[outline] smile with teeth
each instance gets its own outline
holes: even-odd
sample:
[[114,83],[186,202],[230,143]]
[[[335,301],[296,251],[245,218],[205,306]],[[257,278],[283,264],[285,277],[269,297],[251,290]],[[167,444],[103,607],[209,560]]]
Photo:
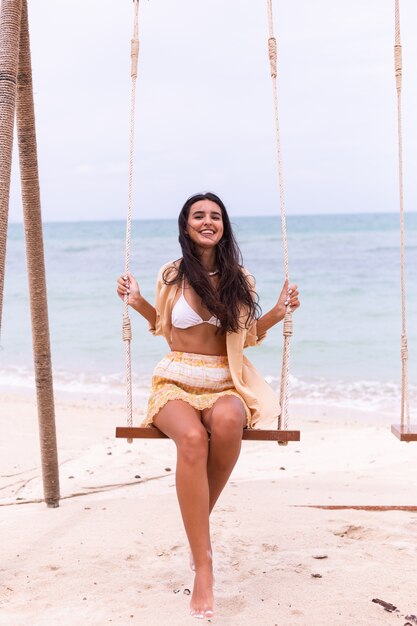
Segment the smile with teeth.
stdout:
[[200,230],[200,234],[205,235],[213,235],[214,233],[214,231],[213,230],[205,229],[201,231]]

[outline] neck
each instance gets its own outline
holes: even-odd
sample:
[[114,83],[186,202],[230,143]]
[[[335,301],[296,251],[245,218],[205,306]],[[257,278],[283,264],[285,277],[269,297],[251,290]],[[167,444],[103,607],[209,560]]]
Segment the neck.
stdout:
[[216,262],[216,257],[215,248],[211,248],[207,249],[198,249],[198,255],[202,264],[204,268],[207,272],[215,271],[217,269]]

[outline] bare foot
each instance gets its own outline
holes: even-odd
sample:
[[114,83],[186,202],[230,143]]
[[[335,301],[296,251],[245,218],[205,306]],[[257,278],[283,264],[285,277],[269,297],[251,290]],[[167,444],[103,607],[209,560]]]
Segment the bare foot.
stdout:
[[208,565],[203,567],[199,567],[195,575],[193,591],[190,606],[190,613],[193,617],[201,619],[208,618],[212,618],[214,615],[213,580],[212,565]]

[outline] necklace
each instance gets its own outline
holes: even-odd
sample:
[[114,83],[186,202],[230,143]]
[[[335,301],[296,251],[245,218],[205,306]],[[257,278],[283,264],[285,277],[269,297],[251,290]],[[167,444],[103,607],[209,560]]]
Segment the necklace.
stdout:
[[209,276],[213,276],[219,273],[219,270],[217,269],[213,271],[209,271],[208,274]]

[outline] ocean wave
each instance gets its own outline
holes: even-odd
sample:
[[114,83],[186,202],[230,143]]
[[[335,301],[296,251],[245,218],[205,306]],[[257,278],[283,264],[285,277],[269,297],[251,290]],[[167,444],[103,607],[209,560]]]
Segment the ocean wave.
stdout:
[[[85,246],[76,245],[68,246],[61,249],[60,252],[66,253],[70,253],[87,252],[91,251],[92,246],[91,245],[83,245]],[[96,243],[94,243],[95,247]]]
[[[87,372],[73,372],[61,370],[53,370],[53,382],[54,390],[60,392],[66,392],[78,394],[84,394],[118,396],[125,395],[126,389],[125,375],[121,373],[105,374],[95,374]],[[0,369],[0,386],[4,389],[30,389],[35,388],[35,380],[34,371],[24,366],[15,366],[7,369]],[[141,396],[146,396],[149,391],[150,386],[145,380],[138,377],[132,376],[132,385],[137,393]]]
[[[290,397],[293,401],[304,402],[311,404],[323,404],[367,411],[382,411],[386,412],[397,411],[400,405],[401,393],[401,387],[400,383],[389,381],[365,380],[350,381],[344,380],[327,380],[323,378],[313,380],[303,380],[290,375],[289,384]],[[417,385],[410,385],[409,389],[410,395],[410,404],[417,403]],[[279,389],[279,379],[272,377],[265,378],[275,389]]]
[[[289,381],[290,400],[296,402],[328,405],[360,409],[364,411],[393,411],[398,412],[401,398],[401,386],[399,382],[370,380],[349,381],[340,379],[332,380],[321,378],[307,380],[290,376]],[[108,374],[54,370],[54,389],[58,392],[93,395],[102,398],[108,397],[121,398],[125,396],[126,391],[125,374],[121,372]],[[13,366],[6,369],[0,369],[0,385],[3,390],[30,389],[35,389],[34,371],[26,367]],[[145,403],[150,390],[150,381],[149,376],[141,376],[133,374],[132,379],[133,390],[136,401],[140,403]],[[410,402],[412,406],[417,404],[417,385],[410,385]],[[278,378],[266,375],[266,380],[275,390],[279,391],[280,382]]]

